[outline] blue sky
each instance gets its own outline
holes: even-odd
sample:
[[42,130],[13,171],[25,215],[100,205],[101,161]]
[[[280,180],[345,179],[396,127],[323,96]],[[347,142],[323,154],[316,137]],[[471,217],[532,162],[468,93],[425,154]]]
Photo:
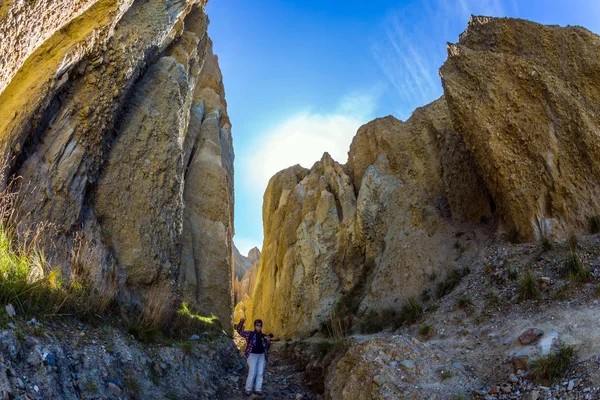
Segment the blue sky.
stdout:
[[581,25],[596,33],[600,32],[600,0],[454,0],[372,1],[254,0],[210,0],[206,9],[210,19],[209,31],[223,74],[229,115],[232,122],[235,154],[235,243],[244,255],[253,246],[262,247],[262,200],[269,178],[279,170],[295,164],[310,168],[326,150],[339,162],[345,163],[352,138],[359,127],[373,118],[391,114],[405,121],[413,110],[438,98],[442,93],[438,70],[446,58],[446,42],[455,42],[466,26],[470,14],[516,17],[546,24]]

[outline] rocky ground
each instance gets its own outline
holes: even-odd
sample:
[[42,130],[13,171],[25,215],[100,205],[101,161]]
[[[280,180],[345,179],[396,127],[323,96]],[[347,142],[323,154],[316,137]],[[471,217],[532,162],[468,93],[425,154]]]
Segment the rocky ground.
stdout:
[[[266,399],[285,400],[340,398],[386,399],[390,398],[423,399],[579,399],[590,400],[600,398],[600,251],[600,236],[578,237],[574,251],[581,262],[583,275],[564,275],[564,264],[574,245],[566,243],[534,244],[511,244],[500,239],[491,240],[450,293],[440,297],[436,296],[437,287],[449,278],[441,275],[421,296],[424,312],[418,322],[394,330],[387,328],[376,334],[355,333],[342,341],[334,341],[318,335],[303,341],[274,341],[263,389]],[[85,323],[72,319],[28,320],[3,316],[0,334],[0,393],[7,399],[246,399],[243,390],[247,368],[239,349],[244,347],[237,336],[232,340],[224,334],[199,334],[182,341],[164,341],[159,344],[141,344],[123,328],[106,323]],[[574,357],[568,368],[547,381],[533,380],[532,362],[568,346],[573,349]],[[523,282],[526,275],[533,276],[533,293],[530,298],[523,298]]]
[[[336,349],[327,339],[317,336],[301,342],[288,342],[286,357],[298,360],[305,371],[303,383],[328,398],[373,398],[442,399],[600,399],[600,260],[600,236],[590,235],[576,238],[577,243],[559,242],[512,244],[500,238],[492,238],[480,253],[476,263],[466,266],[468,270],[450,293],[440,297],[435,293],[440,284],[447,282],[448,276],[439,276],[418,300],[424,305],[424,314],[417,323],[402,326],[397,332],[389,328],[376,334],[366,335],[356,332],[348,339],[351,344],[332,360],[322,356]],[[532,364],[550,354],[555,354],[562,348],[572,348],[574,356],[567,369],[548,379],[533,379]],[[569,275],[564,272],[565,262],[573,252],[578,256],[582,273]],[[523,294],[524,286],[533,291],[529,298]],[[321,383],[315,385],[315,376]]]
[[62,399],[66,400],[85,399],[214,399],[220,389],[221,377],[233,373],[242,366],[242,358],[230,339],[226,335],[200,334],[183,341],[159,344],[141,344],[119,327],[84,324],[74,321],[53,321],[41,323],[33,319],[28,321],[13,320],[0,330],[0,397],[7,399]]

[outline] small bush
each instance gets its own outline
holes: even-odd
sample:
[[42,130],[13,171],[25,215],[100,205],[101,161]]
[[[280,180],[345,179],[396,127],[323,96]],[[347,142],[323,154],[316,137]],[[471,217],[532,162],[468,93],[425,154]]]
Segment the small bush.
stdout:
[[369,310],[365,316],[360,324],[359,329],[361,333],[368,334],[379,332],[384,329],[384,326],[379,315],[379,313],[374,310]]
[[181,341],[179,344],[179,346],[184,352],[185,353],[189,355],[193,354],[194,346],[194,345],[191,341],[187,340],[188,341]]
[[174,338],[179,338],[183,339],[188,337],[193,334],[197,334],[201,332],[211,333],[215,334],[221,332],[221,325],[218,317],[213,315],[209,316],[203,315],[197,310],[189,306],[186,302],[182,302],[168,330],[170,336]]
[[594,296],[596,297],[600,297],[600,283],[599,283],[597,284],[596,284],[594,292]]
[[456,306],[461,309],[465,309],[471,306],[472,304],[471,298],[466,295],[460,295],[456,300]]
[[317,353],[318,353],[321,358],[331,352],[334,348],[334,344],[332,342],[328,341],[322,341],[317,344]]
[[488,275],[493,275],[495,271],[495,268],[493,264],[489,263],[485,263],[484,266],[484,272]]
[[475,321],[477,324],[481,324],[485,322],[491,318],[492,314],[486,311],[484,311],[478,315],[475,320]]
[[575,252],[579,248],[577,236],[573,233],[569,235],[567,242],[568,248],[570,251],[571,252]]
[[552,243],[550,239],[546,237],[543,237],[541,241],[542,250],[545,252],[549,251],[552,247]]
[[500,297],[499,297],[497,292],[493,291],[486,294],[485,307],[486,308],[493,308],[498,307],[501,303]]
[[588,218],[588,229],[590,234],[596,234],[600,232],[600,216],[593,216]]
[[421,299],[423,302],[427,302],[431,300],[432,299],[431,292],[430,288],[426,288],[422,291],[421,295]]
[[590,282],[593,278],[590,268],[582,268],[579,272],[575,277],[575,280],[581,283],[583,283]]
[[163,338],[163,333],[160,328],[152,326],[146,326],[138,322],[132,322],[128,324],[127,329],[128,333],[130,334],[138,341],[145,344],[156,343],[159,339]]
[[86,390],[92,393],[97,393],[98,391],[98,386],[90,379],[89,379],[85,381],[83,385],[85,389]]
[[329,338],[335,341],[344,340],[347,336],[349,332],[351,326],[349,317],[341,314],[335,309],[331,313],[330,319],[321,325],[321,331]]
[[573,278],[582,273],[583,269],[584,269],[580,259],[576,252],[571,251],[568,255],[563,264],[562,273],[563,277]]
[[522,276],[519,282],[519,296],[520,300],[538,299],[539,295],[539,289],[535,277],[531,271],[532,270],[527,270]]
[[444,280],[438,284],[436,292],[437,297],[440,298],[452,292],[461,281],[463,277],[467,275],[470,271],[466,266],[465,268],[452,270]]
[[444,381],[451,378],[452,377],[452,373],[450,371],[444,370],[440,370],[440,376],[441,374],[442,381]]
[[532,362],[530,374],[531,378],[538,383],[547,385],[560,378],[565,373],[572,363],[574,356],[574,348],[571,346],[563,346],[554,354],[543,356]]
[[419,334],[421,337],[428,338],[432,333],[432,326],[425,324],[423,324],[419,326]]
[[518,269],[514,267],[510,266],[509,266],[507,271],[508,279],[511,280],[516,280],[518,277]]
[[410,324],[418,321],[423,315],[423,308],[421,304],[417,302],[414,298],[409,298],[404,304],[401,309],[393,325],[394,329],[396,329],[405,324]]
[[140,384],[134,376],[126,376],[123,380],[123,386],[125,390],[125,391],[130,397],[135,398],[133,399],[138,398],[141,388]]
[[565,284],[563,285],[562,285],[553,292],[550,297],[554,300],[566,300],[571,297],[571,291],[569,286]]

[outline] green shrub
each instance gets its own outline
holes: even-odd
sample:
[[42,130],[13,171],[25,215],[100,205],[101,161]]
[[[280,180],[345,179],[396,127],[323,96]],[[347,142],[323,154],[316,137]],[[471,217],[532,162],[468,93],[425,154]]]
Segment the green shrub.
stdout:
[[593,278],[590,268],[582,268],[579,272],[575,277],[575,280],[581,283],[583,283],[590,282]]
[[546,237],[543,237],[541,242],[542,248],[543,251],[546,252],[552,249],[552,243],[550,239]]
[[423,315],[423,307],[417,300],[413,298],[409,298],[403,305],[393,325],[394,329],[396,329],[405,324],[410,324],[418,321]]
[[432,331],[432,326],[425,324],[423,324],[419,326],[419,335],[423,337],[427,338],[431,335]]
[[550,297],[554,300],[566,300],[571,297],[571,291],[569,286],[565,284],[563,284],[552,293]]
[[508,279],[511,280],[516,280],[518,277],[518,269],[514,267],[510,266],[509,266],[507,270]]
[[379,332],[384,329],[384,325],[383,325],[380,317],[378,312],[374,310],[369,310],[361,322],[359,328],[360,332],[365,334],[369,334]]
[[442,381],[444,381],[451,378],[452,377],[452,373],[450,371],[446,370],[441,370],[439,371],[442,379]]
[[557,379],[561,378],[562,376],[572,364],[575,352],[573,346],[563,346],[554,354],[543,356],[532,362],[530,374],[531,378],[536,382],[546,385],[550,384]]
[[456,306],[461,309],[465,309],[471,306],[472,304],[472,302],[469,296],[462,294],[464,295],[460,295],[456,300]]
[[519,298],[522,300],[537,299],[539,296],[539,289],[535,277],[531,271],[532,270],[527,270],[521,277],[519,284]]
[[579,257],[575,251],[571,251],[563,263],[562,272],[563,277],[573,278],[582,273],[583,269],[583,266]]
[[322,341],[317,344],[317,353],[318,353],[321,358],[331,352],[334,348],[334,344],[330,341]]
[[470,271],[467,267],[460,269],[453,269],[446,277],[443,281],[438,284],[436,292],[437,297],[440,298],[452,292],[460,283],[463,277],[467,275]]
[[491,318],[492,314],[486,311],[482,311],[476,318],[475,321],[477,324],[481,324],[485,322]]
[[576,251],[579,247],[578,243],[578,239],[576,235],[573,233],[569,235],[567,242],[568,248],[572,253]]
[[[90,274],[91,268],[86,264],[89,260],[78,260],[82,253],[89,254],[87,250],[80,250],[80,246],[87,246],[75,240],[71,260],[70,276],[67,281],[63,278],[59,269],[53,269],[46,260],[43,252],[36,247],[35,240],[27,244],[19,243],[5,226],[0,225],[0,304],[13,304],[18,315],[25,318],[34,317],[43,317],[47,318],[68,315],[77,315],[80,319],[93,318],[97,315],[103,314],[114,306],[114,296],[116,292],[116,284],[113,280],[102,289],[96,289],[89,286],[88,282],[92,281]],[[33,236],[42,236],[41,230]]]
[[596,297],[600,297],[600,283],[599,283],[597,284],[596,284],[594,292],[594,296]]

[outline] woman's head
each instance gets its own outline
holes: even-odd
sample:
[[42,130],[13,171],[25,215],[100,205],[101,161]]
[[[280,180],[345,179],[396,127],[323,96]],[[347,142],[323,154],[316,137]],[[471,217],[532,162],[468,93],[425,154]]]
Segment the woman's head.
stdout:
[[258,319],[254,321],[254,327],[256,331],[262,331],[262,320]]

